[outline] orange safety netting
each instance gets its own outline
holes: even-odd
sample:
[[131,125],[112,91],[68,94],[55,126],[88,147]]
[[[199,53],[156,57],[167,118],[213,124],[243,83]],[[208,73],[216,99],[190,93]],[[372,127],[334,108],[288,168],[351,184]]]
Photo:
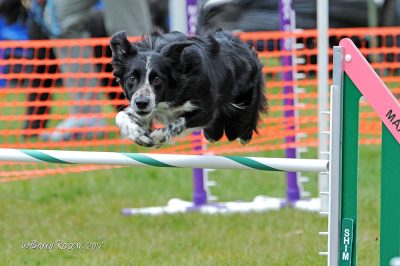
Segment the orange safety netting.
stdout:
[[[126,140],[121,139],[114,121],[116,112],[127,103],[122,94],[122,90],[116,85],[111,74],[110,53],[108,46],[109,39],[81,39],[75,40],[25,41],[1,41],[0,46],[0,148],[85,150],[127,152],[147,152],[189,154],[200,153],[192,150],[194,143],[200,143],[191,135],[177,138],[173,144],[157,149],[142,148]],[[317,30],[305,30],[293,33],[269,32],[240,33],[239,37],[255,47],[264,66],[263,71],[266,77],[266,94],[269,99],[270,109],[268,116],[264,116],[259,131],[250,144],[244,146],[236,142],[223,141],[215,144],[207,143],[205,153],[222,154],[260,152],[318,146],[317,57]],[[337,45],[340,39],[350,36],[396,96],[400,95],[400,28],[358,29],[330,29],[330,46]],[[113,168],[108,166],[62,165],[19,163],[0,163],[0,182],[34,178],[52,174],[86,171]],[[360,144],[379,144],[381,126],[377,117],[367,103],[361,101]],[[297,43],[295,52],[280,51],[280,41],[284,38],[293,38]],[[294,55],[296,59],[296,66],[285,66],[281,64],[282,57]],[[70,128],[56,128],[60,123],[67,120],[76,122],[79,126]],[[282,74],[289,71],[296,73],[295,81],[282,81]],[[298,118],[284,118],[283,111],[294,110],[298,113]],[[284,95],[282,91],[283,86],[295,86],[295,93]],[[283,100],[295,98],[296,106],[283,106]],[[286,143],[284,137],[297,136],[294,142]],[[63,57],[56,57],[57,53],[67,55]],[[332,71],[331,64],[328,71]]]

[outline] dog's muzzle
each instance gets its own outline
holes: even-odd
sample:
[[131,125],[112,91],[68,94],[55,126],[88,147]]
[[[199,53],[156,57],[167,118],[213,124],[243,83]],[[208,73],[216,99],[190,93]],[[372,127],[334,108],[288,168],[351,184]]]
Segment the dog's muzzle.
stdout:
[[148,115],[153,112],[153,110],[155,107],[155,101],[154,97],[151,93],[147,91],[143,91],[143,92],[135,94],[132,99],[131,104],[132,107],[136,114],[140,116],[144,116]]
[[150,101],[151,100],[147,97],[138,97],[140,98],[136,98],[134,102],[135,106],[137,110],[141,110],[146,111],[148,108]]

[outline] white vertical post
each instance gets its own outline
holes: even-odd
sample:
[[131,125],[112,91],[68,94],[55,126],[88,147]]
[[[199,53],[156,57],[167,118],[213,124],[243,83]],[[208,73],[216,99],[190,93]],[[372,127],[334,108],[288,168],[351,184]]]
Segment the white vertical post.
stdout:
[[[329,53],[328,33],[329,23],[329,13],[328,0],[317,0],[317,8],[318,46],[318,101],[319,107],[318,107],[319,145],[319,159],[329,159],[327,154],[329,147],[329,136],[320,132],[329,132],[327,117],[323,114],[328,110],[328,75]],[[329,182],[327,176],[319,174],[319,192],[327,192],[329,188]],[[323,196],[321,199],[321,211],[324,212],[328,211],[328,202]]]
[[342,105],[343,63],[343,48],[335,45],[333,53],[333,84],[331,88],[331,116],[330,125],[331,129],[330,148],[330,155],[329,170],[330,174],[329,187],[329,206],[328,229],[328,266],[334,266],[338,265],[339,259],[339,241],[340,223],[341,219],[340,215],[341,197],[341,152],[342,116],[343,118]]
[[170,31],[174,31],[187,32],[187,27],[186,6],[186,0],[170,0],[169,3],[169,13]]

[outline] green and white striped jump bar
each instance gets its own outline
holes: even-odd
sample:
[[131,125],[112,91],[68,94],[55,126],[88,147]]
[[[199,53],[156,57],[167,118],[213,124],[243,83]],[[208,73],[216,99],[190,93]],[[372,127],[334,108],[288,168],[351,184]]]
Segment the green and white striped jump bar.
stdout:
[[256,157],[222,156],[188,155],[164,154],[127,153],[105,152],[79,151],[47,150],[4,149],[3,149],[0,149],[0,162],[40,162],[70,164],[86,164],[109,165],[143,166],[166,167],[199,168],[220,169],[248,169],[270,171],[303,172],[324,172],[328,171],[328,160],[306,159],[268,158]]

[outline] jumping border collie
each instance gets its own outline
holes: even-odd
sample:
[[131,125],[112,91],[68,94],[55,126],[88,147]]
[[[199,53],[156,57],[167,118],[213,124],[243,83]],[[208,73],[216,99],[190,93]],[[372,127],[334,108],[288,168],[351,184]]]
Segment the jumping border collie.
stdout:
[[[116,123],[120,129],[122,135],[142,146],[151,147],[160,147],[187,129],[203,129],[204,136],[208,141],[213,142],[220,140],[225,134],[229,141],[239,139],[242,144],[246,144],[252,139],[253,131],[257,133],[257,126],[261,112],[266,112],[267,102],[264,93],[264,86],[262,68],[255,51],[230,33],[219,30],[194,36],[188,36],[179,32],[175,32],[164,34],[154,33],[135,43],[129,42],[125,32],[119,32],[112,36],[110,43],[112,54],[113,75],[121,86],[126,97],[129,101],[128,107],[117,114]],[[166,127],[154,129],[154,122],[162,123]]]

